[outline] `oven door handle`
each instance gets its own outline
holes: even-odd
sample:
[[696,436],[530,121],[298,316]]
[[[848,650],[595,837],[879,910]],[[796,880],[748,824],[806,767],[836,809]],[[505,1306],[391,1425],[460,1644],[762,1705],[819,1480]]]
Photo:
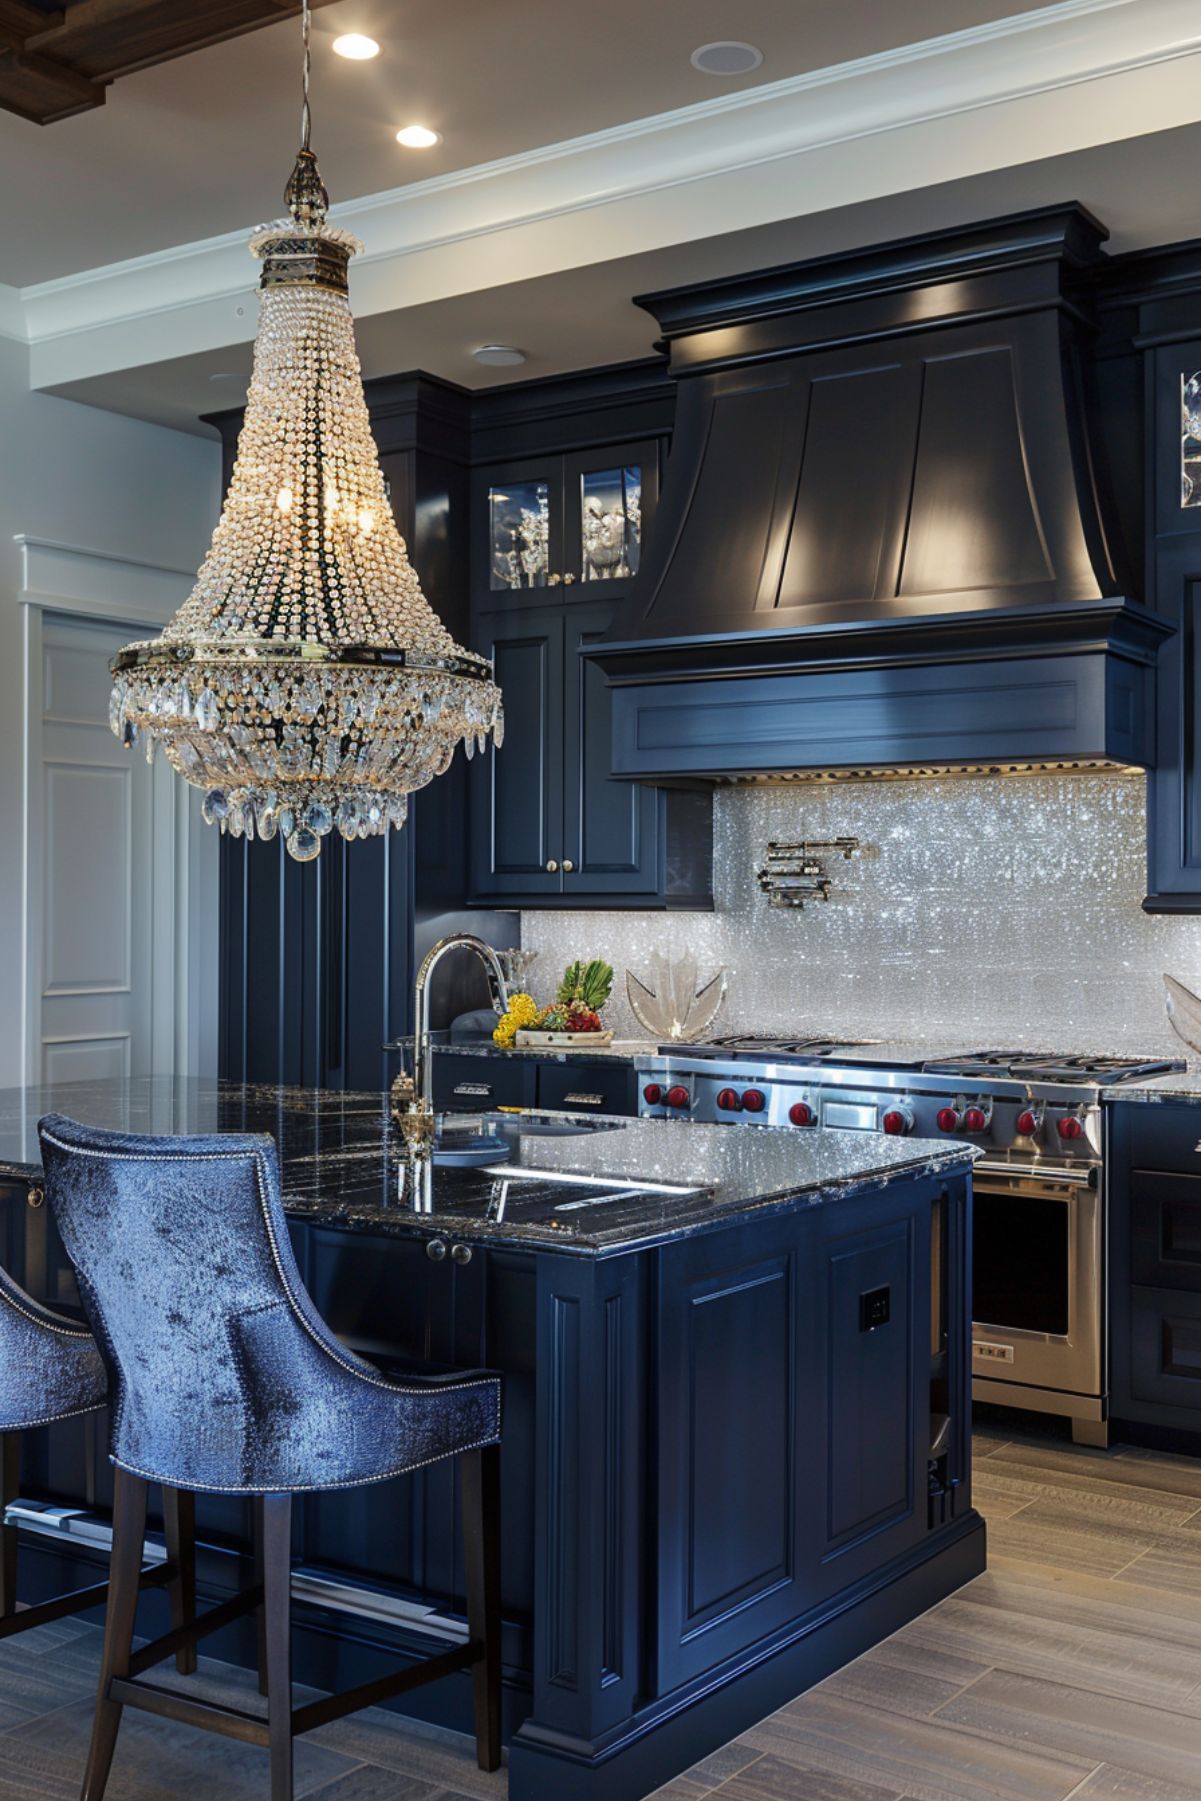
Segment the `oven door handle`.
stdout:
[[1094,1187],[1098,1184],[1095,1166],[1084,1168],[1050,1165],[1003,1163],[982,1159],[973,1164],[973,1176],[979,1176],[1060,1182],[1079,1187]]

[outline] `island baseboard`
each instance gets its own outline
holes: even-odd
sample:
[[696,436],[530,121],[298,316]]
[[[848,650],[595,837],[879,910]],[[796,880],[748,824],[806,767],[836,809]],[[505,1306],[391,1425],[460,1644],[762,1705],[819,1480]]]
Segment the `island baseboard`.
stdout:
[[647,1708],[619,1732],[589,1747],[526,1721],[508,1747],[510,1801],[620,1801],[639,1801],[983,1573],[986,1567],[986,1531],[983,1519],[973,1511],[939,1534],[937,1546],[921,1548],[878,1573],[876,1579],[806,1620],[784,1639],[776,1638],[699,1684],[685,1700],[675,1694],[667,1703]]

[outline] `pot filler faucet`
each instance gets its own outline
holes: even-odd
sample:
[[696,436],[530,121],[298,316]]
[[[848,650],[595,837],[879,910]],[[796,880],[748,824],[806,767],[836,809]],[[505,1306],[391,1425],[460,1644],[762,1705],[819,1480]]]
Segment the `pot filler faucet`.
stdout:
[[410,1163],[428,1162],[432,1154],[435,1134],[435,1117],[433,1108],[432,1055],[430,1024],[430,983],[433,972],[446,955],[459,949],[473,952],[485,966],[494,1009],[499,1016],[507,1009],[509,996],[504,974],[495,950],[478,936],[466,933],[449,936],[433,946],[421,963],[415,983],[415,1020],[412,1075],[402,1072],[391,1085],[393,1117],[404,1141],[406,1155]]

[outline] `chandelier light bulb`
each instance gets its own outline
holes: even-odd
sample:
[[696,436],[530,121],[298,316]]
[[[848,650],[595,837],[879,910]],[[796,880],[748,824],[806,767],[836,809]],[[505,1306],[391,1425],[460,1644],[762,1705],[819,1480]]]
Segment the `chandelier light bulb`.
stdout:
[[460,742],[467,756],[504,737],[501,698],[488,660],[458,646],[425,599],[392,515],[370,425],[349,308],[347,270],[359,241],[327,222],[328,199],[308,138],[308,0],[303,7],[305,78],[302,143],[285,195],[289,216],[256,232],[249,247],[262,264],[260,317],[245,416],[224,508],[195,587],[159,638],[127,645],[114,659],[109,723],[126,746],[144,742],[148,761],[159,745],[174,771],[203,791],[202,818],[235,837],[283,839],[293,859],[310,862],[333,830],[349,841],[404,826],[410,795],[446,771]]

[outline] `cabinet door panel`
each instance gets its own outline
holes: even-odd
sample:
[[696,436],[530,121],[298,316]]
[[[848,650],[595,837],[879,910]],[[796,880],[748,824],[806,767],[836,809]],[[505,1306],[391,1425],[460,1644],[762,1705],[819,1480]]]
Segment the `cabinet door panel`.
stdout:
[[1134,1286],[1131,1297],[1130,1378],[1130,1417],[1160,1424],[1173,1424],[1193,1431],[1201,1429],[1201,1293]]
[[1139,1170],[1132,1171],[1130,1189],[1131,1221],[1131,1276],[1134,1283],[1163,1287],[1201,1290],[1201,1177]]
[[673,1248],[664,1254],[659,1295],[659,1352],[662,1396],[659,1445],[660,1522],[660,1598],[659,1693],[699,1674],[805,1610],[799,1543],[798,1448],[814,1396],[800,1394],[800,1373],[813,1368],[812,1320],[807,1291],[805,1247],[813,1241],[808,1223],[793,1215],[772,1233],[760,1224]]
[[535,595],[558,586],[563,570],[562,509],[562,460],[556,455],[487,468],[478,472],[473,482],[472,589],[478,605],[495,608],[526,606]]
[[565,1062],[547,1062],[538,1066],[538,1104],[545,1108],[572,1112],[634,1115],[637,1110],[634,1070],[627,1064],[614,1061],[586,1064],[573,1055]]
[[612,779],[612,694],[599,667],[579,655],[581,647],[604,636],[615,610],[608,602],[568,609],[565,627],[565,742],[564,845],[574,869],[564,876],[563,890],[566,895],[655,895],[659,890],[664,798],[660,790]]
[[657,439],[601,447],[568,455],[562,463],[563,571],[572,595],[582,599],[602,596],[614,602],[640,567],[642,546],[658,500],[660,446]]
[[505,737],[502,749],[489,748],[472,784],[472,885],[474,897],[558,895],[562,890],[563,830],[563,659],[564,625],[560,609],[533,609],[514,613],[483,615],[477,631],[477,647],[492,658],[505,703]]

